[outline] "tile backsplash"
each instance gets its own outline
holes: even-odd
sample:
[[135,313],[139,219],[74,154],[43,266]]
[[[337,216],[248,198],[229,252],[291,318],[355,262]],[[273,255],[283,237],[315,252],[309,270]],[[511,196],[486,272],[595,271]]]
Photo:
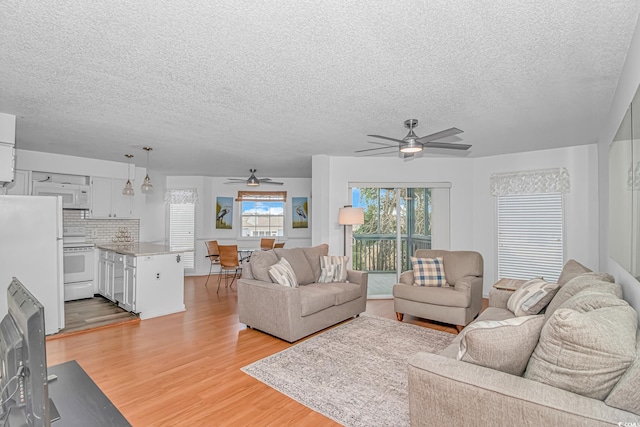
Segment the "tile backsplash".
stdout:
[[139,242],[139,219],[85,219],[85,211],[79,210],[73,210],[65,209],[63,212],[63,226],[81,226],[86,227],[86,241],[92,243],[110,243],[115,241],[117,234],[122,228],[126,228],[134,242]]

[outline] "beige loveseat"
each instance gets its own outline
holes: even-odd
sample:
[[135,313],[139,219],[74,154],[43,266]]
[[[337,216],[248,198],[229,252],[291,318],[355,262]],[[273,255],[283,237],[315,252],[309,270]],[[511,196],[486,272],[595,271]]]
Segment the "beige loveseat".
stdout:
[[[537,334],[530,338],[530,346],[512,347],[517,339],[514,334],[524,332],[504,326],[493,331],[484,328],[476,338],[465,337],[465,332],[471,334],[475,324],[486,320],[495,321],[516,318],[507,307],[511,292],[492,289],[489,299],[489,307],[457,337],[451,345],[439,354],[419,353],[409,358],[409,389],[411,426],[455,425],[476,426],[512,426],[516,425],[565,426],[640,425],[640,337],[636,312],[623,300],[620,286],[614,283],[611,275],[590,272],[571,260],[558,281],[561,286],[541,316],[528,316],[527,323],[539,323]],[[490,363],[456,360],[479,336],[481,340],[476,358],[486,358]],[[503,364],[507,367],[517,360],[523,360],[522,374],[506,373],[507,368],[486,365]],[[464,339],[467,346],[460,346]]]
[[[366,307],[368,276],[366,272],[347,270],[347,282],[329,283],[317,283],[321,273],[320,257],[328,255],[328,245],[324,244],[315,247],[307,248],[277,249],[253,252],[249,263],[243,267],[242,277],[238,282],[238,307],[239,321],[250,327],[267,333],[287,341],[292,342],[364,312]],[[288,287],[273,282],[268,272],[269,268],[284,257],[292,267],[299,282],[299,287]]]

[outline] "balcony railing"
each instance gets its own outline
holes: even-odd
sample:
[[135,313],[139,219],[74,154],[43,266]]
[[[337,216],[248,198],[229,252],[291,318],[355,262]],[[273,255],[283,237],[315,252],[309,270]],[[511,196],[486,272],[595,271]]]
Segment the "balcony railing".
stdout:
[[[373,272],[393,272],[397,271],[397,242],[396,235],[390,234],[385,234],[371,235],[373,234],[361,235],[356,234],[353,236],[355,241],[352,252],[354,270]],[[401,244],[402,271],[410,269],[410,263],[409,256],[413,255],[417,249],[431,249],[431,238],[427,236],[402,236],[400,240]],[[407,252],[407,248],[411,249]]]

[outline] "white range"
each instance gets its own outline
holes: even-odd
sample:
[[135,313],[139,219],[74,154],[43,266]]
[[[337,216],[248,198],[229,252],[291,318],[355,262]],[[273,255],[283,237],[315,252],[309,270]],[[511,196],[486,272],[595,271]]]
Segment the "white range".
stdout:
[[95,244],[86,242],[86,227],[64,227],[63,234],[63,267],[64,277],[64,301],[69,301],[93,297],[95,293],[94,282],[94,264],[95,260],[94,249]]

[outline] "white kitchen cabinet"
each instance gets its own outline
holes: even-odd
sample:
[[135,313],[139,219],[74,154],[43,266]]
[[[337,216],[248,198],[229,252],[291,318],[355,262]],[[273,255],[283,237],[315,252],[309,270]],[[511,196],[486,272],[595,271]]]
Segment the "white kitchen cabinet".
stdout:
[[[109,244],[100,245],[99,266],[99,283],[98,290],[100,294],[113,301],[126,310],[139,314],[142,320],[150,318],[178,312],[185,310],[184,301],[184,266],[182,253],[171,253],[169,248],[163,245],[143,244],[134,243],[125,245]],[[115,249],[109,251],[110,246]]]
[[5,187],[7,195],[31,195],[30,183],[31,185],[30,171],[20,170],[15,170],[14,181]]
[[114,261],[115,257],[115,253],[110,251],[100,250],[98,266],[98,293],[108,299],[114,302],[114,281],[115,265]]
[[135,297],[136,293],[136,267],[137,257],[127,255],[124,270],[124,284],[122,298],[118,301],[120,306],[126,310],[131,311],[136,311],[136,305]]
[[122,190],[126,184],[126,180],[109,178],[91,177],[91,205],[90,214],[92,218],[109,218],[113,219],[124,218],[131,218],[133,215],[133,200],[132,196],[126,196],[122,194]]

